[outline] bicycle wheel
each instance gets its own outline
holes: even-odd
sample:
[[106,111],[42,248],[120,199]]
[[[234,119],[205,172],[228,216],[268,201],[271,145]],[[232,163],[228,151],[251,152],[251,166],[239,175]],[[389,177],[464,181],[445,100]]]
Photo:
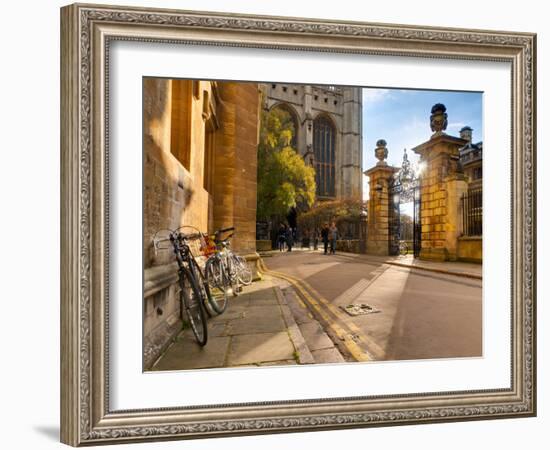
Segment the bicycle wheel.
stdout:
[[237,274],[240,282],[245,285],[251,285],[253,277],[252,272],[245,258],[235,255],[234,256],[237,269]]
[[207,294],[207,298],[210,305],[217,314],[221,314],[226,310],[228,301],[228,292],[230,284],[222,263],[219,258],[212,258],[207,261],[205,268],[206,279],[208,287]]
[[206,279],[202,274],[203,273],[198,265],[195,260],[191,260],[189,263],[195,279],[197,281],[197,285],[201,295],[203,309],[207,314],[208,318],[214,317],[219,314],[211,305],[211,301],[210,300],[212,296],[211,290]]
[[408,247],[406,243],[402,243],[399,248],[400,252],[400,254],[404,256],[408,254]]
[[203,302],[201,289],[198,286],[194,276],[188,270],[180,270],[180,296],[182,307],[186,314],[194,336],[199,345],[204,346],[207,341],[207,326],[205,312],[202,303]]
[[229,281],[233,295],[234,297],[238,296],[241,288],[239,279],[238,274],[238,269],[232,256],[233,255],[228,255],[225,260],[226,270],[227,277]]

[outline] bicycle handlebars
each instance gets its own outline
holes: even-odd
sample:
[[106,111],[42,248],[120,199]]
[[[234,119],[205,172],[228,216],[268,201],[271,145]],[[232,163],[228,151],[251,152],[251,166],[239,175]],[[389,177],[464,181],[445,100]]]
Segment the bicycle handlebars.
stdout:
[[[189,240],[200,239],[206,236],[206,234],[201,232],[197,229],[197,232],[191,233],[184,233],[177,231],[180,229],[185,227],[180,227],[179,229],[173,230],[158,230],[161,231],[170,231],[169,237],[160,239],[157,239],[156,236],[157,232],[153,238],[153,243],[155,251],[162,249],[169,249],[159,247],[159,243],[171,241],[172,243],[175,239],[182,240]],[[216,230],[213,235],[215,242],[219,243],[220,242],[226,241],[230,238],[233,237],[234,233],[232,233],[223,240],[219,240],[218,236],[223,233],[234,231],[236,227],[232,226]]]
[[182,233],[178,233],[176,237],[181,240],[188,240],[199,239],[203,237],[204,235],[203,233],[199,232],[197,233],[187,233],[189,234]]
[[223,228],[216,231],[213,233],[216,235],[227,232],[236,230],[234,226],[231,227]]

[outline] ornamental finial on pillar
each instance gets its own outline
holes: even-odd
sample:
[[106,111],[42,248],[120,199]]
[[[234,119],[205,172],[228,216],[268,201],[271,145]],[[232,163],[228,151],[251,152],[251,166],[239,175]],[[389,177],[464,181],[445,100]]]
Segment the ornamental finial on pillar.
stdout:
[[431,109],[430,123],[431,129],[434,133],[432,137],[438,136],[444,134],[444,130],[446,130],[448,123],[447,119],[448,117],[445,105],[441,103],[436,103]]
[[387,158],[388,154],[387,144],[385,140],[384,139],[380,139],[376,142],[375,157],[380,161],[376,164],[379,166],[387,165],[386,161],[384,160]]

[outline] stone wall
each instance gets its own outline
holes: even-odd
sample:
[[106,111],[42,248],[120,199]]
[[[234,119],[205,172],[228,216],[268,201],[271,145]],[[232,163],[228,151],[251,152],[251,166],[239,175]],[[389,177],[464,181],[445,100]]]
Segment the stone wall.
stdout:
[[257,149],[259,134],[259,96],[257,83],[219,83],[220,89],[220,128],[216,140],[217,152],[215,169],[214,174],[217,181],[214,187],[214,228],[235,226],[237,230],[233,241],[233,248],[243,253],[254,253],[256,242],[256,201]]
[[[143,86],[144,122],[144,201],[143,239],[144,257],[144,368],[150,367],[182,325],[176,270],[172,253],[167,250],[154,252],[152,237],[158,229],[174,229],[184,225],[191,225],[203,231],[211,232],[220,227],[236,226],[233,250],[255,259],[255,243],[257,151],[259,124],[259,93],[257,84],[145,78]],[[182,113],[188,107],[189,115]],[[211,144],[211,153],[206,153]],[[207,184],[207,175],[212,182]]]
[[463,236],[458,239],[458,246],[457,251],[459,261],[482,263],[482,237],[473,237]]

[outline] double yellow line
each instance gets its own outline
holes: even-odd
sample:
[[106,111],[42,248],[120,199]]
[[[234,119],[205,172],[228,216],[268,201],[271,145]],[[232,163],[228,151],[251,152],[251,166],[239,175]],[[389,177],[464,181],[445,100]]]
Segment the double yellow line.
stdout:
[[261,272],[287,281],[295,288],[300,297],[307,305],[312,312],[316,313],[345,347],[348,353],[357,361],[370,361],[374,359],[369,353],[358,344],[358,342],[365,344],[363,345],[371,344],[361,330],[355,324],[348,322],[342,312],[319,293],[307,282],[287,274],[268,269],[261,257],[258,261],[258,265]]

